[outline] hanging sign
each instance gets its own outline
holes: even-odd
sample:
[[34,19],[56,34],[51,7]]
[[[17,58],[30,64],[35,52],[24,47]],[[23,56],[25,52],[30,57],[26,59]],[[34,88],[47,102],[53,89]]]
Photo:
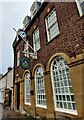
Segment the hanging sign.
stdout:
[[30,59],[24,56],[20,59],[20,64],[22,68],[26,70],[30,68]]

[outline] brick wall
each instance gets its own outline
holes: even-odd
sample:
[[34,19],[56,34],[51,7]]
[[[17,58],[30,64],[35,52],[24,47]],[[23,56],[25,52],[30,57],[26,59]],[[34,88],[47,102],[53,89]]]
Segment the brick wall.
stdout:
[[[36,60],[34,60],[31,58],[30,57],[31,63],[30,71],[32,71],[34,67],[37,63],[41,63],[45,68],[46,70],[46,66],[50,58],[53,54],[61,52],[67,54],[72,58],[73,56],[74,51],[76,55],[77,55],[81,54],[83,49],[84,49],[83,30],[83,25],[84,21],[83,16],[81,18],[79,15],[76,4],[75,2],[69,2],[59,3],[61,2],[51,3],[51,2],[45,5],[47,6],[42,10],[40,14],[36,16],[36,18],[34,22],[32,22],[32,24],[28,29],[27,33],[30,39],[29,38],[29,42],[32,46],[33,45],[32,38],[32,34],[35,28],[39,26],[40,34],[40,38],[41,48],[38,52],[38,59]],[[45,86],[46,90],[45,90],[47,94],[46,93],[47,107],[47,111],[43,109],[39,108],[35,108],[35,94],[34,92],[34,96],[31,97],[31,100],[33,105],[32,109],[31,114],[36,112],[36,114],[41,116],[42,115],[43,117],[51,114],[52,117],[54,114],[54,103],[52,95],[52,88],[50,74],[46,76],[45,77]],[[56,10],[59,27],[60,33],[59,35],[49,42],[47,42],[46,28],[45,25],[45,18],[47,15],[49,10],[51,10],[54,6]],[[17,74],[18,73],[20,78],[24,77],[23,76],[24,70],[20,67],[22,66],[17,66],[15,70],[15,74]],[[20,47],[21,53],[21,58],[23,55],[23,43],[25,43],[21,40],[17,45],[16,48],[16,52]],[[73,80],[73,86],[75,86],[75,81],[74,74],[75,72],[72,73],[72,69],[71,68],[71,72]],[[33,82],[32,89],[35,90],[34,82],[34,78],[33,77],[32,84]],[[78,101],[76,96],[76,100],[79,107],[79,102],[81,99]],[[79,110],[79,114],[83,115],[82,114],[82,110]],[[28,107],[26,105],[26,109],[30,111]],[[80,88],[79,88],[81,91],[81,81],[80,84]],[[50,95],[50,99],[48,100],[49,95]],[[80,78],[81,80],[82,82],[82,78]],[[81,69],[80,72],[81,74]],[[76,90],[75,87],[74,89]],[[82,93],[81,96],[82,98]],[[50,108],[51,107],[53,108]]]
[[[38,59],[36,60],[32,60],[31,58],[31,69],[30,67],[31,71],[35,64],[39,62],[44,64],[45,67],[50,57],[51,56],[56,53],[59,52],[67,53],[71,58],[74,51],[76,54],[76,55],[81,53],[83,48],[84,48],[83,33],[83,25],[84,19],[82,18],[80,18],[75,2],[71,2],[65,3],[67,2],[62,3],[60,2],[52,3],[50,2],[44,9],[36,19],[35,21],[29,29],[27,34],[31,39],[30,41],[29,41],[31,45],[33,45],[32,41],[32,34],[35,28],[39,26],[40,32],[40,36],[41,48],[38,52]],[[53,9],[51,8],[55,7],[57,14],[58,23],[59,25],[60,35],[59,35],[49,42],[47,42],[46,32],[45,23],[45,17],[48,13],[48,9]],[[23,56],[23,52],[22,54],[23,48],[23,41],[20,41],[16,48],[16,52],[20,47],[21,53],[21,57]],[[19,70],[19,73],[21,76],[24,70],[19,66],[17,69],[17,73]]]
[[[45,8],[39,16],[37,21],[37,18],[36,20],[31,27],[28,32],[28,35],[32,37],[32,33],[34,30],[34,26],[39,26],[40,32],[40,36],[41,48],[38,52],[38,60],[31,60],[32,63],[31,70],[35,64],[39,62],[44,64],[45,66],[48,61],[51,55],[52,55],[57,52],[60,52],[67,53],[71,58],[72,54],[71,56],[70,51],[71,53],[76,52],[76,55],[81,53],[83,48],[84,48],[84,42],[82,38],[83,32],[82,26],[83,22],[83,18],[80,18],[79,14],[77,10],[76,4],[74,3],[61,3],[57,2],[59,3],[49,3]],[[57,12],[57,17],[60,31],[60,35],[58,36],[48,43],[47,41],[46,32],[45,24],[45,20],[44,20],[46,15],[48,14],[47,11],[50,7],[51,10],[53,6],[54,6]]]

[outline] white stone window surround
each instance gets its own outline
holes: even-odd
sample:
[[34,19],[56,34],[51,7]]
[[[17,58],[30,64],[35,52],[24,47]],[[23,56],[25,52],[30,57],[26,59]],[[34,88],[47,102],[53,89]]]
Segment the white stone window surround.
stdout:
[[31,82],[30,77],[30,73],[26,72],[28,73],[25,73],[25,75],[24,79],[25,77],[24,82],[24,89],[25,101],[26,106],[27,105],[31,105],[31,100],[30,87]]
[[35,29],[33,33],[33,40],[34,52],[38,51],[40,48],[40,40],[39,31],[39,27]]
[[55,37],[60,34],[58,24],[57,18],[56,11],[54,8],[53,10],[51,10],[45,19],[46,28],[47,34],[48,43],[50,41]]
[[[71,81],[69,71],[68,65],[66,63],[66,66],[64,67],[66,67],[68,71],[67,70],[68,75],[67,77],[66,72],[65,70],[66,79],[65,82],[67,80],[66,84],[67,82],[68,86],[68,87],[64,85],[64,80],[63,79],[64,79],[62,75],[62,79],[63,80],[60,80],[60,82],[55,81],[57,82],[54,81],[57,79],[53,74],[53,66],[52,68],[54,61],[58,58],[55,58],[51,64],[51,74],[52,82],[53,94],[55,107],[55,111],[57,111],[70,114],[74,115],[78,115],[77,110],[70,109],[66,109],[63,107],[63,108],[59,107],[57,107],[57,103],[62,103],[62,104],[64,107],[64,101],[68,108],[68,104],[66,103],[70,102],[68,103],[71,103],[70,107],[71,106],[72,109],[72,104],[74,104],[76,104],[74,100],[73,100],[72,102],[71,95],[73,99],[74,99],[74,95],[72,91],[72,93],[70,92],[62,93],[62,89],[61,91],[62,87],[66,90],[65,88],[67,87],[69,92],[70,89],[68,88],[73,86],[71,85],[69,85],[68,80],[70,82]],[[58,92],[56,93],[54,92],[58,90],[58,87],[61,92],[60,93]],[[69,98],[68,99],[71,99],[68,101],[67,99],[66,95],[67,96],[71,97]],[[63,96],[65,96],[65,102],[63,99],[64,99]],[[58,71],[58,67],[56,72],[56,69],[55,71],[56,73]],[[60,100],[59,96],[63,98],[60,98],[63,100]],[[63,59],[65,58],[63,58],[59,57],[61,58],[58,57],[59,60],[60,58]],[[60,83],[59,85],[55,84],[56,83]],[[61,85],[61,81],[62,81],[62,83]],[[58,97],[58,101],[57,98],[56,97]],[[69,76],[69,79],[66,78],[68,78]],[[56,65],[55,67],[57,67]],[[61,70],[62,72],[62,69]]]
[[35,71],[35,89],[36,103],[36,107],[38,107],[46,109],[47,108],[46,103],[46,99],[45,90],[44,79],[43,68],[40,66],[38,66]]

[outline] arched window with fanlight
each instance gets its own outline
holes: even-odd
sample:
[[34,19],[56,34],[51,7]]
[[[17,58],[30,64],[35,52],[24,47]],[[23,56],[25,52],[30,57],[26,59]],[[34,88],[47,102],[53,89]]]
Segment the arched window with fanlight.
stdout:
[[44,71],[42,67],[38,66],[35,71],[35,84],[36,98],[36,106],[46,108],[46,98],[45,91],[44,78]]
[[71,81],[69,70],[69,68],[67,64],[67,62],[64,58],[59,56],[60,57],[56,57],[52,62],[51,67],[51,74],[52,82],[53,92],[54,98],[55,110],[58,111],[64,112],[68,113],[75,114],[77,115],[76,104],[73,91]]
[[30,106],[31,102],[30,96],[31,98],[30,93],[30,73],[26,72],[25,75],[24,86],[24,90],[25,98],[24,96],[25,100],[25,104],[29,104]]

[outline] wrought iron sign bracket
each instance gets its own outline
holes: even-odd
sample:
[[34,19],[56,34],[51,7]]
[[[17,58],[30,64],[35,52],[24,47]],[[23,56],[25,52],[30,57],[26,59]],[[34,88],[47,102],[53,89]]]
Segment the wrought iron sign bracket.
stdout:
[[17,36],[19,35],[22,39],[33,51],[33,52],[29,52],[28,50],[22,52],[27,55],[27,58],[32,57],[33,59],[37,59],[37,52],[35,52],[34,53],[34,48],[28,43],[27,36],[24,30],[23,29],[19,29],[17,32],[15,28],[13,28],[16,33],[16,37]]

